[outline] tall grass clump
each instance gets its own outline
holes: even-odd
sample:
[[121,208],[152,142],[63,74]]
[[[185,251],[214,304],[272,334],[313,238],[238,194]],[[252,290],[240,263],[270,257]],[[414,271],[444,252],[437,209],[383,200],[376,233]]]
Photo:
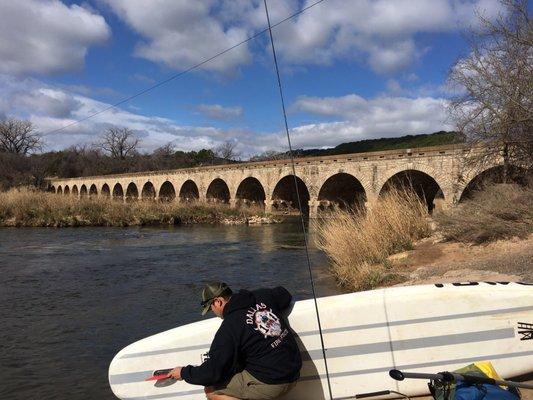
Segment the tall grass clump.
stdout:
[[127,203],[107,198],[79,198],[25,189],[13,189],[7,192],[0,192],[0,226],[58,227],[77,226],[121,226],[144,225],[169,225],[199,223],[217,223],[228,219],[238,222],[246,222],[248,218],[256,214],[258,210],[234,209],[222,204],[204,203],[192,203],[141,201]]
[[481,244],[502,239],[507,239],[515,237],[524,238],[533,232],[533,187],[514,184],[494,184],[476,192],[472,197],[454,208],[436,215],[435,218],[445,239],[466,243]]
[[387,258],[392,254],[412,248],[415,240],[429,236],[431,232],[427,208],[424,202],[414,193],[408,189],[393,189],[383,196],[367,211],[359,210],[344,211],[340,210],[332,212],[318,224],[318,247],[324,251],[330,260],[333,274],[341,285],[352,290],[366,290],[398,278],[390,270],[390,264]]

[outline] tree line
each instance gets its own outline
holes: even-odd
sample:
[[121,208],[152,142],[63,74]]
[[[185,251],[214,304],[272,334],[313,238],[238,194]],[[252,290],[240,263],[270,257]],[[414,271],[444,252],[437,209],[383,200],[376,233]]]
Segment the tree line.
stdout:
[[139,152],[140,139],[130,129],[123,127],[109,127],[93,145],[74,146],[58,151],[41,152],[44,146],[43,140],[30,121],[11,119],[0,121],[0,191],[15,186],[34,186],[42,188],[46,186],[45,178],[54,176],[62,178],[170,169],[239,162],[239,154],[235,151],[235,142],[226,142],[216,148],[189,152],[177,150],[172,142],[156,149],[150,153]]

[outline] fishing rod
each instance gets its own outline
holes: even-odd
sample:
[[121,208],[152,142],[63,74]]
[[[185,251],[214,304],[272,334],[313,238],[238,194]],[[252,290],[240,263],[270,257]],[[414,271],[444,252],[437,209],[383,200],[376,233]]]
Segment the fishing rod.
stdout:
[[349,396],[337,398],[333,399],[336,400],[342,400],[359,399],[375,397],[380,396],[391,395],[391,394],[399,396],[406,399],[410,400],[410,397],[400,392],[395,391],[391,390],[384,390],[382,391],[372,392],[353,395],[354,396]]
[[275,67],[279,91],[280,96],[285,128],[288,144],[296,194],[298,206],[300,213],[300,219],[305,245],[305,249],[308,268],[312,291],[317,319],[324,363],[328,389],[330,400],[333,400],[331,384],[329,374],[326,354],[317,299],[313,276],[312,273],[309,253],[308,238],[306,233],[302,207],[295,167],[294,157],[292,147],[288,125],[285,105],[282,86],[277,59],[275,49],[269,13],[268,11],[267,0],[264,0],[264,3],[272,51]]
[[[454,372],[441,372],[436,374],[424,373],[417,373],[405,372],[395,369],[389,371],[389,376],[397,381],[402,381],[407,378],[439,381],[445,383],[453,383],[459,381],[461,381],[472,384],[488,384],[498,386],[504,386],[516,388],[533,389],[533,384],[523,383],[478,376],[474,375],[462,374]],[[406,399],[410,399],[410,397],[400,392],[389,390],[358,394],[351,396],[336,398],[333,400],[342,400],[359,399],[383,396],[392,394],[400,396]]]
[[453,372],[443,372],[435,374],[403,372],[399,370],[394,369],[389,371],[389,375],[394,379],[398,381],[402,381],[406,378],[433,380],[437,380],[446,383],[452,383],[458,381],[462,381],[475,384],[487,384],[519,388],[533,389],[533,384],[530,384],[490,378]]

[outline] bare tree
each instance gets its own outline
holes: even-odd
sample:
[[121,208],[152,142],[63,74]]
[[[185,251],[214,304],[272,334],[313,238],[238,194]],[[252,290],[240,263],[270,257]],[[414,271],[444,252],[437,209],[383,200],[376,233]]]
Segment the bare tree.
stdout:
[[175,145],[174,141],[170,141],[164,145],[157,148],[153,151],[153,155],[157,157],[168,157],[172,156],[175,152]]
[[8,119],[0,122],[0,151],[9,153],[25,155],[42,149],[42,139],[40,134],[36,132],[34,126],[29,120]]
[[225,142],[218,146],[215,150],[215,154],[220,158],[226,161],[232,161],[237,159],[240,157],[240,153],[236,151],[236,147],[237,143],[233,141],[225,141]]
[[500,0],[507,11],[493,22],[478,13],[481,26],[481,31],[470,33],[470,54],[466,57],[458,60],[449,72],[449,81],[460,93],[450,104],[450,111],[459,131],[464,134],[471,149],[470,159],[478,164],[490,164],[497,160],[503,160],[503,181],[509,181],[511,166],[530,168],[533,161],[533,111],[532,107],[533,89],[533,26],[527,10],[527,0]]
[[96,144],[98,146],[114,158],[123,160],[127,157],[135,154],[140,141],[131,130],[125,127],[110,127],[102,136],[100,142]]

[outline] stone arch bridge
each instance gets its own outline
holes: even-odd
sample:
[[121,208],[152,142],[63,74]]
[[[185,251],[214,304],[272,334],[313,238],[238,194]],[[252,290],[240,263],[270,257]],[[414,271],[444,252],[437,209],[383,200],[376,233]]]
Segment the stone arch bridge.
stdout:
[[50,190],[60,194],[82,197],[103,196],[112,197],[126,202],[142,200],[220,202],[235,207],[258,206],[269,212],[288,212],[297,210],[296,183],[302,204],[302,211],[314,218],[321,212],[339,207],[354,206],[371,206],[378,196],[396,185],[409,184],[426,202],[430,211],[436,208],[446,208],[459,201],[472,183],[490,168],[467,169],[468,150],[459,145],[442,146],[295,159],[295,176],[290,160],[255,162],[133,173],[60,179],[49,178]]

